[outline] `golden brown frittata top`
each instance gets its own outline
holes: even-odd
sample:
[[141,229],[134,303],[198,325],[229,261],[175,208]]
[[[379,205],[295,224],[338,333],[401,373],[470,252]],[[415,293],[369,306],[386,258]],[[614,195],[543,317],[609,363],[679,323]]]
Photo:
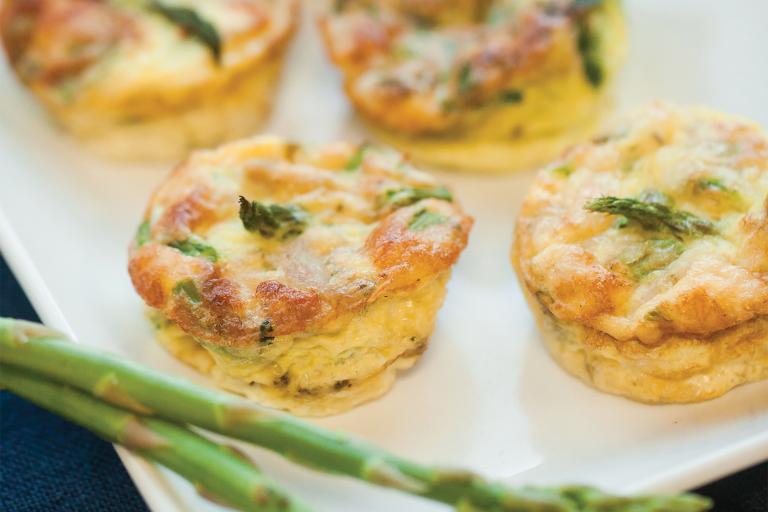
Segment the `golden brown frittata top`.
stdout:
[[294,24],[298,3],[293,0],[5,0],[0,7],[0,32],[9,60],[20,77],[49,103],[64,105],[79,101],[81,96],[87,96],[94,105],[126,101],[133,116],[165,110],[189,101],[198,87],[215,85],[215,77],[224,77],[265,58],[288,37]]
[[457,131],[482,123],[484,112],[521,103],[527,89],[547,86],[575,73],[594,87],[600,87],[608,71],[603,69],[600,26],[593,14],[614,0],[587,2],[568,0],[543,1],[539,0],[416,0],[349,0],[333,2],[320,24],[331,58],[344,72],[347,92],[360,111],[387,127],[409,134],[434,134]]
[[220,346],[243,346],[279,335],[320,332],[335,319],[358,312],[381,297],[408,290],[449,270],[466,244],[472,221],[455,202],[450,192],[425,173],[416,170],[398,153],[366,145],[337,144],[318,148],[303,148],[278,138],[262,137],[226,145],[217,150],[198,152],[179,166],[154,194],[131,250],[129,269],[135,288],[149,306],[157,308],[191,336]]
[[647,344],[660,343],[666,333],[689,333],[705,336],[768,313],[768,139],[762,129],[749,121],[698,108],[679,108],[655,103],[631,117],[604,136],[571,149],[557,162],[542,171],[526,199],[517,224],[516,248],[523,282],[559,320],[579,322],[622,340],[637,338]]

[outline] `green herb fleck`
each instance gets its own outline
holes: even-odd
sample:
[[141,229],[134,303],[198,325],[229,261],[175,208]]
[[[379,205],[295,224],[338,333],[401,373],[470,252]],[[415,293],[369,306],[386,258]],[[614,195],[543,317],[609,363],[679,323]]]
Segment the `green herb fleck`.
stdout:
[[266,319],[259,325],[259,341],[268,345],[275,338],[272,335],[274,328],[272,324],[270,319]]
[[652,239],[635,246],[625,252],[622,258],[623,262],[628,266],[632,274],[635,279],[641,279],[653,271],[664,268],[677,259],[684,250],[683,244],[679,241],[675,239]]
[[347,9],[349,2],[350,4],[349,0],[335,0],[334,5],[334,9],[333,9],[335,13],[340,13]]
[[466,62],[460,67],[458,75],[458,92],[463,95],[467,93],[474,88],[474,84],[472,76],[472,68],[470,63]]
[[219,64],[221,60],[221,40],[215,27],[209,22],[200,17],[194,10],[186,7],[166,5],[155,0],[149,4],[149,8],[180,28],[186,36],[196,39],[208,48],[215,62]]
[[151,240],[151,226],[149,221],[143,221],[139,226],[136,233],[135,238],[136,247],[140,247],[147,243]]
[[603,0],[573,0],[571,4],[572,8],[576,10],[586,10],[598,7],[603,3]]
[[452,202],[453,197],[449,190],[444,187],[428,188],[421,188],[406,187],[396,190],[389,190],[384,193],[384,201],[389,204],[399,207],[407,206],[415,203],[423,199],[432,198]]
[[733,188],[727,186],[719,178],[703,178],[695,182],[695,190],[699,192],[707,192],[705,191],[719,192],[730,196],[732,200],[741,201],[741,196],[739,192]]
[[509,20],[514,19],[515,14],[519,8],[518,6],[505,4],[499,5],[501,3],[494,2],[494,5],[487,6],[488,11],[485,17],[485,23],[489,25],[498,25],[507,23]]
[[573,167],[568,164],[563,164],[552,169],[551,172],[554,174],[564,177],[569,177],[574,171]]
[[667,323],[672,322],[670,318],[664,314],[665,313],[657,308],[649,312],[644,316],[645,320],[661,323]]
[[696,188],[699,190],[711,190],[725,192],[732,190],[723,183],[720,179],[714,178],[704,178],[696,181]]
[[406,13],[416,27],[421,30],[427,30],[431,29],[435,27],[436,21],[429,17],[416,12],[411,12]]
[[409,230],[420,231],[427,229],[429,227],[445,223],[449,219],[445,216],[438,213],[432,212],[426,209],[421,209],[415,213],[408,225]]
[[630,198],[621,198],[610,196],[605,196],[592,200],[584,206],[586,210],[624,216],[629,221],[636,222],[644,229],[654,231],[669,230],[677,239],[682,235],[696,235],[711,234],[716,232],[714,224],[691,213],[675,209],[663,203],[652,201],[646,201]]
[[75,99],[78,93],[78,81],[74,79],[70,78],[68,79],[64,79],[58,82],[54,90],[58,95],[61,101],[66,104],[71,104]]
[[499,97],[499,100],[504,103],[513,104],[521,103],[524,98],[523,91],[516,89],[509,89],[502,92]]
[[604,73],[602,65],[600,61],[600,48],[599,35],[591,28],[590,23],[589,16],[585,16],[578,20],[577,33],[577,47],[581,56],[584,75],[587,80],[592,86],[596,88],[601,86],[604,80]]
[[441,109],[444,113],[448,113],[455,112],[458,108],[458,106],[455,100],[451,99],[446,99],[441,102]]
[[147,316],[152,325],[155,330],[160,331],[168,327],[172,323],[163,314],[153,308],[152,310],[148,311]]
[[202,301],[201,295],[196,285],[192,279],[185,279],[176,283],[173,289],[173,294],[182,294],[186,295],[190,302],[198,304]]
[[627,173],[627,174],[632,172],[638,167],[639,163],[639,162],[635,160],[633,161],[627,161],[623,163],[621,168],[622,172]]
[[408,60],[418,55],[414,50],[414,49],[410,47],[405,44],[400,44],[394,48],[393,53],[396,57],[403,60]]
[[719,178],[702,178],[694,182],[693,187],[694,194],[707,193],[713,193],[718,194],[714,197],[718,200],[718,204],[724,203],[733,208],[737,209],[744,206],[744,198],[737,190],[727,186]]
[[267,205],[254,201],[249,201],[241,195],[239,201],[240,208],[239,216],[246,230],[257,233],[266,238],[276,238],[283,240],[300,235],[305,229],[308,219],[308,214],[298,206],[292,205],[279,205],[275,204]]
[[361,143],[356,149],[345,165],[344,170],[349,172],[359,170],[363,164],[366,151],[369,147],[369,145],[365,143]]
[[169,246],[180,251],[187,256],[196,257],[202,257],[216,263],[218,259],[218,254],[215,248],[204,242],[198,238],[193,236],[187,239],[179,241],[173,241],[167,244]]

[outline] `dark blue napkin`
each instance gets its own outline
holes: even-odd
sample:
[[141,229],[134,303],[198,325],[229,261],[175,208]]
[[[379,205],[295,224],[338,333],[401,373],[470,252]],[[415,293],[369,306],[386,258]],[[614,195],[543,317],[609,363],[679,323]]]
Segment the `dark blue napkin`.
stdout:
[[[0,394],[0,510],[10,512],[144,512],[148,509],[111,445],[88,432],[3,390]],[[37,316],[0,256],[0,316],[39,321]]]

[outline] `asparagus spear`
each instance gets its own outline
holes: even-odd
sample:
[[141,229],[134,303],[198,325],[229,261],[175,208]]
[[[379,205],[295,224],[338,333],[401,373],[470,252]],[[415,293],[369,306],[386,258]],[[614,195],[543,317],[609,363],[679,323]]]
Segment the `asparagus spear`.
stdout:
[[146,458],[162,464],[192,482],[202,494],[245,511],[264,512],[301,512],[309,509],[288,497],[264,477],[253,464],[227,447],[216,444],[185,428],[159,419],[142,417],[107,404],[80,391],[48,381],[23,370],[4,366],[0,375],[0,385],[36,404],[92,431],[108,441],[121,444]]
[[685,211],[677,210],[657,200],[645,200],[630,198],[622,198],[611,196],[603,196],[586,203],[585,209],[595,212],[600,212],[623,216],[628,220],[637,222],[644,229],[654,231],[666,229],[673,233],[678,238],[682,235],[700,235],[716,233],[716,228],[712,222]]
[[394,455],[372,445],[304,423],[286,414],[269,412],[246,400],[156,372],[134,363],[69,342],[60,334],[46,329],[39,324],[0,318],[0,364],[16,366],[86,391],[106,401],[144,415],[154,414],[169,420],[194,425],[270,449],[297,463],[327,472],[344,474],[374,484],[393,488],[452,505],[465,510],[567,512],[575,511],[690,512],[706,510],[711,506],[708,499],[693,495],[631,498],[614,497],[593,489],[579,487],[514,489],[487,481],[471,472],[420,465]]

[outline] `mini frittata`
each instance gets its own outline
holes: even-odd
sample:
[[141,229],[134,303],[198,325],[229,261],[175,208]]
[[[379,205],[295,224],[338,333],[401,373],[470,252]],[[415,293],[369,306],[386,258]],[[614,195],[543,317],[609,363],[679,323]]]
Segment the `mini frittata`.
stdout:
[[222,386],[267,405],[304,415],[324,415],[340,412],[377,397],[391,388],[397,370],[412,366],[425,349],[444,296],[451,268],[466,245],[473,220],[464,214],[450,192],[430,176],[413,168],[398,152],[368,145],[339,143],[317,148],[302,147],[279,138],[263,137],[232,143],[215,150],[197,152],[177,167],[153,195],[130,251],[129,272],[136,290],[151,309],[161,342],[177,357],[210,376]]
[[416,161],[444,168],[497,172],[531,168],[551,160],[567,146],[592,134],[608,101],[606,93],[625,52],[624,18],[618,0],[348,0],[331,2],[320,23],[330,58],[341,68],[346,93],[377,136],[410,154]]
[[298,13],[298,0],[6,0],[0,4],[0,32],[10,64],[26,86],[38,97],[59,124],[101,154],[122,158],[150,160],[182,158],[192,148],[205,147],[253,133],[268,114],[284,48],[292,33]]
[[601,390],[649,403],[694,402],[714,398],[741,384],[768,378],[768,137],[760,127],[749,121],[700,108],[681,108],[657,103],[634,115],[604,135],[570,150],[559,160],[542,171],[525,200],[517,224],[513,258],[523,288],[551,354],[566,370]]

